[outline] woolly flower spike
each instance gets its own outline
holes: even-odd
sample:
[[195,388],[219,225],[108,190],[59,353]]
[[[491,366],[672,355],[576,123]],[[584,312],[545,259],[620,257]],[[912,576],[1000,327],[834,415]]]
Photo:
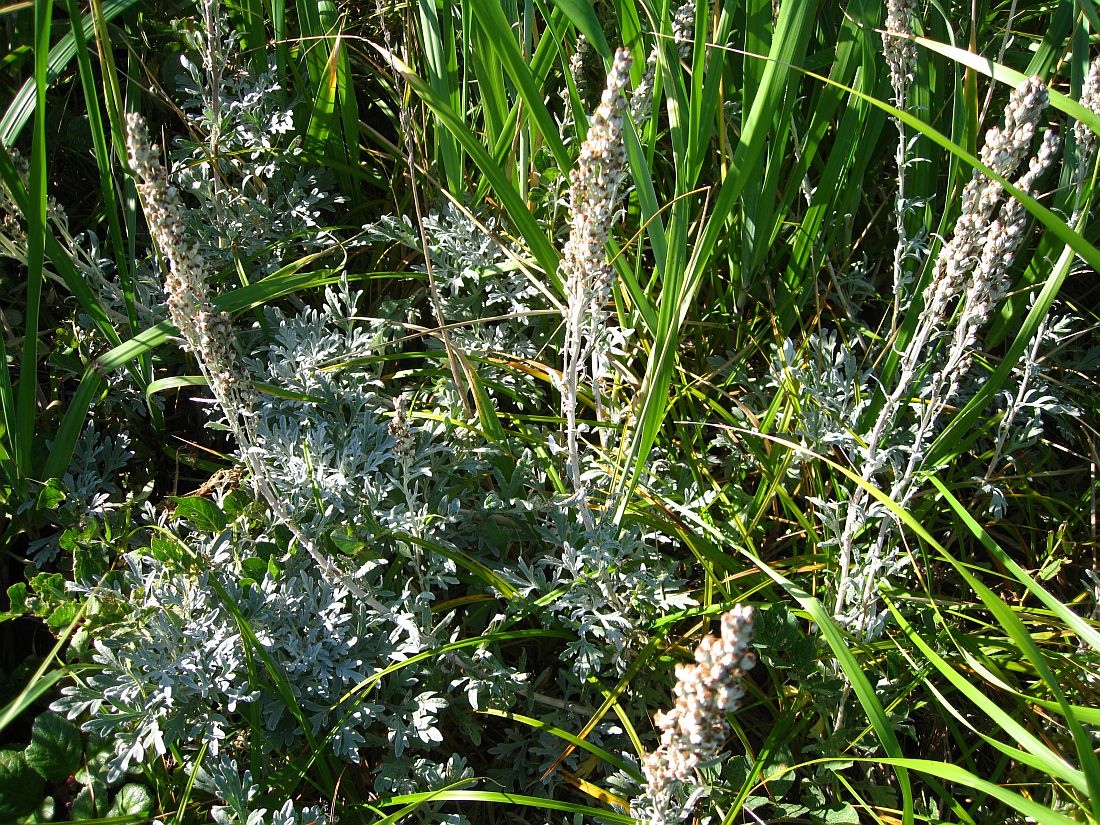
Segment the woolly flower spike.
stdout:
[[[1078,201],[1069,224],[1074,225],[1079,217],[1078,210],[1080,206],[1081,188],[1092,172],[1093,159],[1097,143],[1097,135],[1084,123],[1078,121],[1074,124],[1073,129],[1077,150],[1077,167],[1075,176],[1078,191],[1077,195]],[[1092,62],[1084,82],[1079,103],[1095,114],[1100,114],[1100,58],[1096,58]]]
[[895,100],[898,106],[904,107],[905,95],[911,81],[915,67],[917,54],[915,45],[909,38],[913,36],[913,21],[916,10],[916,0],[888,0],[886,5],[887,13],[885,24],[886,35],[883,39],[883,54],[890,68],[891,85],[895,93]]
[[[1084,82],[1080,99],[1081,104],[1094,113],[1100,112],[1100,57],[1092,61],[1087,75]],[[1090,157],[1096,144],[1096,134],[1082,122],[1077,121],[1073,128],[1079,154],[1083,157]]]
[[[958,295],[964,284],[965,276],[980,256],[990,230],[994,212],[1000,203],[1003,188],[976,169],[963,192],[961,214],[956,224],[953,239],[942,250],[937,260],[932,280],[925,293],[925,313],[934,318],[943,317],[951,300]],[[1035,133],[1037,121],[1048,100],[1047,91],[1040,78],[1034,77],[1024,81],[1013,94],[1005,113],[1005,126],[989,129],[980,159],[1002,177],[1009,177],[1026,158]]]
[[626,49],[619,49],[616,54],[600,104],[593,116],[576,165],[570,176],[570,204],[571,214],[570,235],[563,251],[562,272],[565,282],[570,311],[569,320],[579,331],[587,316],[592,319],[586,331],[595,331],[601,306],[609,294],[612,270],[607,263],[604,250],[618,203],[619,190],[625,177],[626,154],[622,136],[624,111],[626,104],[623,92],[628,82],[631,60]]
[[[909,456],[895,467],[889,497],[904,508],[920,488],[920,471],[926,455],[925,447],[934,434],[939,417],[960,391],[970,369],[981,328],[986,324],[994,307],[1009,289],[1008,271],[1023,237],[1028,215],[1016,198],[1007,198],[1003,186],[976,169],[963,191],[960,214],[951,239],[943,245],[924,293],[924,306],[912,337],[902,355],[894,386],[883,404],[863,450],[862,478],[871,480],[891,464],[891,449],[883,447],[885,438],[899,426],[900,416],[917,390],[926,403],[919,406],[916,424],[904,450]],[[875,593],[881,581],[902,568],[891,520],[882,520],[870,547],[858,548],[855,540],[867,522],[866,493],[861,487],[849,500],[841,539],[835,617],[861,637],[876,638],[883,626]],[[1030,153],[1040,116],[1048,101],[1047,90],[1038,76],[1023,81],[1010,97],[1003,126],[988,130],[980,160],[1002,178],[1013,178]],[[1030,195],[1057,154],[1059,142],[1054,132],[1047,132],[1037,153],[1014,181],[1015,187]]]
[[672,24],[672,31],[673,37],[677,44],[677,50],[681,59],[688,59],[693,52],[694,44],[696,17],[696,5],[694,0],[688,0],[677,8],[673,15]]
[[[580,511],[586,530],[593,531],[596,523],[584,498],[576,417],[579,380],[585,362],[605,339],[603,306],[609,297],[614,270],[607,261],[605,251],[613,220],[619,208],[620,189],[626,174],[626,154],[623,142],[623,127],[626,104],[623,92],[628,83],[631,59],[627,50],[619,49],[616,53],[599,106],[593,116],[575,168],[571,171],[569,199],[571,213],[570,234],[564,248],[561,269],[566,292],[565,327],[561,376],[557,382],[561,397],[561,413],[566,422],[570,476],[574,491],[580,498]],[[601,376],[592,375],[594,382]]]
[[[983,247],[972,277],[965,292],[960,313],[946,367],[949,387],[945,399],[953,398],[959,389],[959,383],[969,367],[970,354],[977,342],[979,329],[987,322],[993,307],[1008,291],[1010,284],[1008,272],[1023,237],[1028,215],[1023,206],[1016,198],[1009,198],[989,226]],[[1052,131],[1046,131],[1038,154],[1029,161],[1029,168],[1014,184],[1025,193],[1033,194],[1037,181],[1051,165],[1058,151],[1060,141]]]
[[165,288],[171,321],[179,328],[187,349],[193,353],[238,444],[244,462],[251,472],[254,489],[266,500],[277,520],[285,524],[331,581],[342,585],[381,614],[390,614],[390,610],[341,573],[330,560],[323,556],[299,527],[285,500],[272,487],[257,448],[259,442],[252,418],[256,395],[239,359],[229,316],[213,309],[207,283],[208,267],[198,246],[184,231],[184,208],[177,189],[170,184],[156,147],[150,145],[146,124],[138,114],[127,115],[127,145],[150,232],[168,263]]
[[670,711],[655,714],[655,724],[661,732],[661,746],[644,760],[643,771],[647,781],[644,797],[634,803],[634,810],[646,816],[651,825],[663,825],[672,813],[668,810],[674,793],[679,786],[692,781],[693,772],[698,765],[717,756],[724,742],[727,730],[726,715],[736,710],[745,693],[741,678],[756,664],[756,654],[749,648],[752,632],[752,607],[738,605],[721,617],[721,637],[709,635],[702,639],[695,652],[695,664],[676,666],[677,684],[674,689],[676,704]]
[[165,286],[170,317],[181,333],[187,349],[194,354],[207,378],[211,390],[232,426],[240,419],[247,417],[253,405],[253,389],[240,365],[229,316],[213,309],[207,284],[207,267],[198,245],[184,233],[184,208],[176,188],[169,183],[156,146],[150,146],[147,127],[140,115],[131,112],[127,117],[127,140],[130,162],[136,174],[137,186],[144,208],[150,232],[168,263]]

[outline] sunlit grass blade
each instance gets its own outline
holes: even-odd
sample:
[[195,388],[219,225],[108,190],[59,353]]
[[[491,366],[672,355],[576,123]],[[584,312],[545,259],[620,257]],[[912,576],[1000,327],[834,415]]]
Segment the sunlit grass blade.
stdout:
[[[641,409],[630,433],[627,464],[620,476],[616,492],[620,502],[616,518],[621,519],[629,495],[624,495],[636,484],[667,413],[667,391],[672,379],[675,355],[682,326],[690,311],[703,276],[725,228],[727,219],[748,182],[748,173],[759,164],[764,151],[775,109],[785,94],[792,65],[798,62],[805,50],[814,21],[814,11],[809,4],[786,4],[781,7],[770,58],[766,61],[763,80],[742,129],[740,141],[734,153],[732,166],[721,185],[713,206],[691,255],[687,255],[686,217],[677,219],[677,226],[669,231],[676,240],[671,241],[656,332],[641,393]],[[686,272],[681,276],[678,268],[686,265]]]
[[963,785],[992,797],[1030,818],[1041,825],[1072,825],[1077,821],[1007,789],[981,778],[958,766],[932,760],[888,757],[877,761],[898,768],[931,775],[947,781]]
[[475,135],[471,133],[462,120],[450,107],[447,101],[440,98],[399,58],[376,45],[377,49],[389,60],[417,93],[455,136],[488,181],[493,191],[505,206],[509,219],[514,223],[547,275],[557,284],[560,280],[557,274],[557,266],[560,255],[532,215],[514,187],[498,164],[493,160]]
[[966,527],[999,562],[1035,597],[1095,651],[1100,651],[1100,633],[1090,624],[1070,609],[1037,582],[1012,559],[977,522],[937,476],[933,475],[930,480]]
[[453,801],[458,802],[492,802],[510,805],[571,813],[585,817],[590,817],[597,822],[603,821],[628,825],[636,825],[637,821],[632,816],[594,808],[566,801],[549,798],[494,791],[463,790],[404,794],[385,798],[378,803],[384,806],[407,805],[413,803]]
[[[1087,793],[1087,785],[1084,774],[1070,766],[1065,760],[976,687],[929,646],[892,603],[888,600],[888,604],[894,617],[904,634],[951,684],[958,691],[981,710],[996,726],[1029,752],[1022,755],[1015,747],[1004,751],[1013,758],[1027,758],[1029,753],[1034,758],[1031,765],[1054,777],[1058,777],[1083,793]],[[992,746],[1004,750],[1006,746],[979,730],[974,728],[975,733]],[[964,717],[956,711],[955,715],[966,721]]]
[[[16,94],[0,120],[0,145],[12,146],[35,110],[36,88],[36,77],[31,77],[23,85]],[[44,75],[48,83],[61,74],[76,54],[76,44],[71,32],[61,38],[52,49],[48,49],[48,58]],[[106,0],[102,5],[104,18],[108,20],[113,19],[133,5],[138,0]],[[86,37],[91,34],[93,23],[90,18],[83,16],[81,26]]]
[[611,753],[584,739],[562,729],[538,719],[508,711],[487,708],[477,711],[482,714],[495,716],[524,724],[541,731],[544,731],[560,738],[596,756],[616,769],[628,774],[638,781],[643,781],[643,777],[637,768]]
[[[901,760],[902,750],[893,727],[873,687],[856,659],[848,648],[843,635],[819,600],[763,562],[748,555],[748,559],[796,600],[818,628],[843,671],[885,752],[896,760]],[[902,821],[909,825],[914,822],[914,800],[911,782],[906,767],[899,762],[882,760],[896,766],[896,774],[903,798]]]

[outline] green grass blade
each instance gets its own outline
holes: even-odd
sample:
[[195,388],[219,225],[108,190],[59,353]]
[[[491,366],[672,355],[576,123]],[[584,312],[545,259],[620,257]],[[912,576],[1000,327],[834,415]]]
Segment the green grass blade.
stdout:
[[70,638],[83,621],[88,602],[86,600],[79,608],[76,615],[58,636],[57,642],[36,669],[25,686],[14,699],[0,710],[0,731],[2,731],[26,710],[31,707],[59,681],[63,678],[81,670],[83,666],[74,666],[51,669],[55,663],[60,661],[61,654],[68,644]]
[[504,792],[469,790],[461,791],[445,791],[404,794],[383,799],[379,804],[384,806],[401,805],[434,801],[477,802],[495,802],[505,804],[571,813],[599,820],[627,825],[637,825],[637,820],[631,816],[593,808],[565,801]]
[[930,476],[930,480],[967,528],[998,561],[1034,596],[1046,607],[1069,627],[1086,643],[1095,651],[1100,652],[1100,633],[1085,620],[1071,610],[1038,583],[1011,558],[976,521],[937,476]]
[[937,777],[946,781],[960,784],[990,796],[1002,802],[1042,825],[1074,825],[1077,821],[975,775],[957,766],[925,759],[883,758],[878,762]]
[[32,443],[36,425],[36,402],[37,394],[39,314],[44,275],[47,198],[46,95],[49,45],[52,25],[52,0],[34,0],[34,30],[35,114],[29,175],[28,208],[24,210],[27,227],[27,255],[28,265],[24,311],[23,345],[19,379],[15,400],[15,431],[10,438],[17,468],[16,489],[21,496],[26,493],[25,483],[32,473]]
[[541,720],[504,710],[488,708],[479,710],[478,713],[494,716],[525,724],[535,729],[549,733],[593,754],[616,769],[628,774],[641,783],[644,777],[634,766],[617,756],[569,732]]
[[[779,585],[798,602],[817,626],[848,680],[882,747],[893,760],[883,760],[892,764],[901,759],[902,751],[892,725],[873,687],[846,644],[842,633],[819,600],[747,552],[744,556]],[[914,800],[910,779],[904,765],[897,764],[895,771],[903,798],[903,822],[907,825],[914,823]]]
[[509,80],[514,83],[528,117],[533,120],[560,168],[569,169],[572,165],[572,161],[563,143],[557,127],[544,102],[545,93],[538,85],[535,74],[524,58],[510,26],[499,3],[494,0],[468,0],[480,26],[484,28],[491,47],[497,56]]
[[[760,433],[749,433],[774,442],[806,455],[814,456],[845,476],[865,490],[899,519],[953,568],[976,594],[1037,673],[1057,702],[1078,753],[1079,762],[1088,784],[1088,796],[1094,816],[1100,821],[1100,762],[1080,721],[1074,714],[1058,680],[1051,672],[1036,644],[1020,620],[1004,601],[994,593],[939,543],[909,511],[901,507],[882,491],[859,476],[852,470],[788,440]],[[774,577],[778,575],[770,571],[765,571]]]
[[[14,144],[35,109],[36,87],[36,76],[26,81],[14,97],[0,120],[0,145],[9,146]],[[53,48],[48,50],[49,57],[46,64],[45,78],[48,83],[61,74],[75,55],[76,44],[71,32],[61,39]],[[138,0],[107,0],[102,5],[104,18],[108,20],[113,19],[136,3]],[[82,21],[82,28],[86,37],[91,33],[93,24],[91,19],[84,17]]]
[[[1083,773],[1074,769],[1064,759],[1035,736],[977,688],[929,646],[889,600],[888,605],[895,620],[906,636],[947,680],[964,696],[977,707],[995,724],[1036,758],[1032,765],[1052,776],[1058,777],[1083,793],[1087,793],[1087,784]],[[975,730],[980,736],[995,747],[1002,748],[1003,744]]]
[[81,15],[76,0],[65,0],[75,47],[75,55],[84,94],[85,104],[99,178],[100,191],[118,271],[131,327],[131,335],[136,331],[136,315],[130,274],[130,260],[126,253],[118,210],[110,158],[110,151],[102,117],[100,102],[95,79],[88,53],[88,41],[84,34]]
[[392,63],[410,85],[455,136],[485,177],[494,192],[501,200],[509,219],[514,223],[545,272],[560,291],[560,279],[557,272],[560,255],[531,213],[506,175],[460,118],[450,107],[447,101],[437,96],[425,82],[414,73],[410,67],[394,55],[375,44],[376,49]]
[[53,439],[47,459],[42,472],[45,479],[60,478],[68,468],[78,441],[83,430],[85,418],[100,392],[103,384],[102,377],[90,366],[83,375],[76,390],[68,401],[67,407],[61,423]]
[[740,141],[734,153],[733,166],[720,188],[714,206],[687,265],[687,271],[682,279],[674,275],[679,270],[681,254],[686,258],[686,219],[677,218],[678,242],[671,243],[656,335],[645,373],[640,412],[630,437],[627,466],[617,485],[620,504],[615,519],[621,521],[629,495],[622,495],[637,483],[668,410],[668,388],[671,382],[680,330],[693,304],[699,286],[726,226],[726,221],[748,181],[750,171],[760,163],[768,138],[774,112],[783,96],[788,92],[787,82],[794,65],[803,55],[815,20],[816,8],[809,3],[784,3],[781,8],[771,53],[765,64],[764,78],[742,130]]
[[[418,29],[425,58],[427,82],[438,97],[449,101],[452,108],[460,117],[463,113],[458,90],[451,87],[451,69],[448,58],[449,48],[444,38],[453,36],[453,31],[444,32],[444,25],[437,0],[419,0],[417,8],[420,22]],[[438,128],[434,131],[436,154],[442,161],[448,192],[459,193],[463,188],[463,170],[458,145],[452,133],[445,128]]]

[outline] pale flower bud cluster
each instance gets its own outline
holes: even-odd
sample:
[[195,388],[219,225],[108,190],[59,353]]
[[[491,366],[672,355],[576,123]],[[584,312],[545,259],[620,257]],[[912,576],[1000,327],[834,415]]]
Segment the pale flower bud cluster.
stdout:
[[679,664],[676,669],[675,704],[672,710],[655,714],[655,723],[661,734],[661,745],[643,761],[643,771],[647,782],[644,796],[635,807],[649,817],[651,825],[659,825],[667,820],[669,805],[677,786],[692,782],[696,767],[718,755],[725,741],[728,726],[725,717],[736,710],[745,692],[742,682],[745,673],[756,664],[756,655],[750,648],[752,632],[752,607],[738,605],[721,617],[721,637],[710,635],[703,638],[695,652],[695,664]]
[[[1097,144],[1097,134],[1082,121],[1074,122],[1073,130],[1076,146],[1076,167],[1074,177],[1077,191],[1074,209],[1069,222],[1072,226],[1078,223],[1080,216],[1084,186],[1092,174]],[[1079,103],[1094,114],[1100,114],[1100,58],[1095,58],[1090,65],[1088,73],[1084,81]]]
[[[925,293],[925,311],[934,318],[942,318],[946,313],[950,301],[960,293],[967,275],[976,263],[991,229],[994,213],[1002,200],[1003,188],[995,181],[986,178],[979,170],[975,170],[963,193],[961,214],[957,221],[952,239],[942,250],[936,263],[933,278]],[[1027,157],[1039,117],[1048,102],[1047,90],[1039,77],[1033,77],[1024,81],[1012,95],[1005,113],[1005,127],[994,127],[987,132],[985,144],[980,154],[981,161],[1003,177],[1009,177]]]
[[[990,225],[977,265],[964,295],[962,311],[954,335],[952,350],[948,357],[946,369],[950,371],[946,398],[950,399],[956,394],[961,377],[968,371],[971,351],[977,343],[978,331],[988,320],[994,306],[1007,293],[1010,286],[1008,271],[1014,261],[1016,252],[1024,236],[1028,213],[1017,199],[1010,197]],[[1014,184],[1028,195],[1032,193],[1038,180],[1051,165],[1059,149],[1060,141],[1053,131],[1047,130],[1038,154],[1030,160],[1028,169]]]
[[[651,116],[658,58],[657,46],[653,46],[648,55],[642,76],[634,91],[630,104],[630,113],[635,125],[641,127]],[[685,60],[691,57],[694,46],[695,16],[695,0],[686,0],[673,12],[672,23],[672,31],[673,39],[676,43],[679,57]]]
[[589,56],[592,50],[588,41],[582,33],[578,38],[576,47],[569,60],[569,69],[579,97],[583,102],[588,96],[588,84],[585,69]]
[[600,104],[593,116],[576,165],[570,176],[570,236],[564,248],[561,269],[565,284],[570,316],[566,322],[593,334],[599,327],[602,317],[602,304],[608,299],[612,278],[612,267],[607,263],[605,250],[614,216],[619,208],[619,195],[626,168],[626,154],[622,135],[625,106],[624,91],[628,83],[631,60],[626,49],[619,49],[616,54]]
[[917,5],[915,0],[888,0],[886,7],[887,13],[885,23],[886,34],[883,38],[883,55],[890,69],[891,84],[895,94],[895,102],[900,107],[904,107],[906,92],[912,80],[916,64],[916,46],[910,39],[913,35],[913,21]]
[[[1079,103],[1094,113],[1100,113],[1100,58],[1096,58],[1092,62],[1084,82]],[[1074,124],[1073,129],[1077,147],[1079,163],[1082,167],[1088,166],[1096,146],[1097,136],[1088,126],[1078,121]]]
[[131,112],[127,117],[127,141],[130,159],[151,235],[169,265],[164,282],[171,322],[180,330],[187,349],[194,354],[208,381],[211,390],[232,425],[240,418],[247,417],[253,405],[253,389],[240,363],[229,317],[213,308],[207,282],[207,265],[197,243],[187,235],[184,226],[184,208],[177,189],[169,183],[166,171],[160,160],[157,147],[150,145],[147,127],[140,115]]
[[[597,354],[597,347],[606,340],[604,305],[610,296],[614,270],[607,260],[605,248],[610,236],[611,226],[619,210],[620,191],[626,175],[626,154],[623,137],[626,103],[624,92],[628,82],[631,59],[626,48],[616,52],[599,107],[593,115],[576,164],[570,175],[569,201],[571,217],[569,237],[564,247],[561,268],[566,300],[564,311],[565,338],[562,350],[561,376],[555,380],[561,399],[560,409],[565,422],[570,478],[575,495],[579,497],[581,517],[587,530],[594,530],[595,522],[585,499],[585,485],[582,477],[577,412],[580,380],[586,361]],[[593,373],[593,381],[597,383],[601,376]]]
[[672,31],[673,37],[677,44],[677,51],[681,59],[686,59],[691,56],[694,48],[696,17],[696,8],[694,0],[687,0],[674,11],[672,22]]

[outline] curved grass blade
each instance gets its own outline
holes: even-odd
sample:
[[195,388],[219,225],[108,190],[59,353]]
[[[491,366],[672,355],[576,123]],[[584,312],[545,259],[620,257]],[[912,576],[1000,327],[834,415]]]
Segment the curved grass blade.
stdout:
[[966,510],[958,500],[934,474],[929,479],[966,526],[992,555],[1036,598],[1096,651],[1100,652],[1100,633],[1086,621],[1067,607],[1031,577],[1006,553]]
[[[918,536],[956,571],[977,595],[1034,668],[1053,696],[1065,720],[1078,754],[1079,761],[1088,785],[1088,797],[1094,818],[1100,821],[1100,760],[1090,744],[1090,740],[1079,719],[1075,717],[1058,679],[1053,675],[1034,640],[1009,606],[971,573],[969,569],[944,548],[908,510],[900,506],[885,493],[850,469],[794,442],[772,435],[743,430],[747,434],[782,444],[788,448],[812,457],[827,464],[865,490]],[[754,563],[774,578],[779,575],[754,559]]]
[[[15,143],[34,110],[37,82],[33,76],[25,82],[12,100],[0,121],[0,145],[10,146]],[[76,53],[76,43],[71,32],[66,35],[51,49],[47,48],[48,59],[46,63],[45,82],[49,83],[62,73]],[[102,12],[105,19],[110,20],[117,16],[137,2],[137,0],[107,0],[102,5]],[[89,16],[84,16],[81,21],[82,30],[86,38],[92,33],[93,21]]]
[[560,255],[502,170],[445,99],[441,98],[398,57],[379,45],[372,44],[383,57],[388,60],[456,138],[477,165],[502,203],[509,218],[520,232],[539,264],[560,292],[561,284],[557,271]]
[[906,758],[883,758],[877,762],[930,775],[946,781],[961,784],[988,795],[1013,808],[1041,825],[1074,825],[1077,821],[1042,805],[977,776],[957,766],[931,760]]
[[544,102],[544,92],[537,84],[535,75],[523,56],[500,3],[495,0],[467,0],[471,6],[471,10],[477,17],[479,25],[484,28],[491,46],[505,70],[508,78],[514,83],[526,109],[528,117],[533,120],[560,168],[567,169],[571,167],[572,161],[565,147],[558,129]]
[[746,558],[779,585],[799,603],[818,627],[845,674],[879,741],[891,759],[881,761],[896,765],[895,771],[903,797],[903,822],[907,825],[914,825],[914,798],[909,776],[904,765],[894,763],[902,758],[902,750],[891,723],[873,687],[846,644],[842,633],[819,600],[749,553],[742,553]]
[[379,804],[384,806],[397,805],[407,805],[414,802],[438,801],[493,802],[573,813],[599,820],[626,825],[637,825],[637,820],[631,816],[593,808],[565,801],[503,792],[470,790],[466,791],[445,791],[398,795],[382,800]]
[[617,756],[569,732],[541,720],[504,710],[488,708],[476,711],[481,714],[495,716],[524,724],[541,731],[549,733],[591,753],[615,768],[628,774],[639,782],[644,781],[643,775],[636,767]]
[[[963,695],[1035,758],[1028,763],[1045,773],[1063,780],[1082,793],[1087,793],[1087,783],[1083,773],[1074,769],[1064,759],[1035,736],[977,688],[929,646],[888,599],[887,603],[896,621],[906,636],[947,680]],[[1004,744],[974,728],[964,718],[963,722],[988,743],[999,749],[1006,750]],[[1018,759],[1029,755],[1010,748],[1014,752],[1010,756]],[[945,699],[941,698],[941,702],[948,707]]]

